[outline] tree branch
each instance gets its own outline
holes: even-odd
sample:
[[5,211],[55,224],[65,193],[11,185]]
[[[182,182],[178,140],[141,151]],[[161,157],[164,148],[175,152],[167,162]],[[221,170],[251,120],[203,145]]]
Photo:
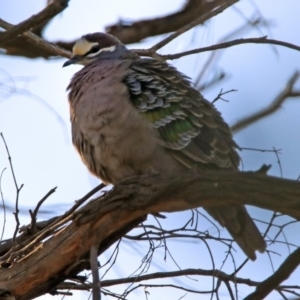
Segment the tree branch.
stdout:
[[263,109],[250,115],[235,123],[231,128],[232,132],[236,133],[237,132],[267,116],[277,111],[286,100],[292,97],[300,97],[300,90],[296,91],[294,89],[296,82],[299,78],[300,74],[297,70],[290,78],[287,83],[285,87],[269,105]]
[[73,213],[67,220],[74,220],[69,224],[62,225],[49,235],[44,243],[39,240],[29,248],[25,246],[26,251],[19,250],[9,268],[0,268],[0,277],[1,287],[20,299],[28,299],[32,293],[43,294],[67,278],[75,269],[77,273],[88,266],[86,259],[90,249],[94,234],[98,236],[102,248],[101,252],[107,249],[116,238],[133,228],[149,213],[170,212],[179,211],[202,206],[206,207],[215,206],[221,206],[233,204],[249,204],[287,214],[295,218],[300,218],[300,183],[254,173],[224,172],[202,172],[191,171],[179,177],[169,178],[157,176],[135,180],[130,180],[118,185],[111,191],[104,196],[92,201],[84,207]]
[[288,257],[282,264],[275,273],[257,286],[256,291],[244,298],[244,300],[254,300],[265,299],[266,296],[278,287],[280,283],[289,278],[289,277],[295,269],[299,266],[300,262],[300,248],[298,248],[290,255]]
[[[17,42],[13,42],[13,45],[11,45],[10,41],[0,45],[9,52],[6,54],[20,55],[20,51],[25,53],[21,55],[31,58],[41,57],[48,58],[52,56],[59,55],[67,58],[71,58],[72,53],[60,47],[41,38],[35,34],[29,31],[28,31],[17,37],[16,36]],[[14,27],[13,25],[1,19],[0,20],[0,27],[4,28],[8,30]],[[24,43],[24,40],[29,41],[30,45]]]
[[[148,280],[166,278],[184,276],[193,275],[197,275],[215,277],[224,281],[229,281],[234,282],[240,284],[245,284],[249,286],[257,286],[261,283],[252,280],[236,277],[232,275],[227,274],[223,271],[214,269],[210,270],[198,269],[184,269],[184,270],[169,272],[160,272],[142,275],[135,277],[131,277],[118,279],[106,280],[101,281],[101,286],[103,287],[114,286],[112,285],[131,283],[142,282],[140,281]],[[64,287],[63,283],[60,287]]]
[[68,5],[69,0],[53,0],[47,7],[37,14],[32,16],[28,19],[10,28],[5,32],[0,32],[0,44],[4,42],[7,42],[12,39],[18,35],[39,25],[49,20],[65,9]]
[[178,30],[180,28],[188,24],[201,15],[206,12],[217,6],[221,2],[220,0],[216,1],[209,2],[201,0],[188,0],[181,10],[175,13],[159,18],[150,19],[146,20],[141,20],[133,23],[129,25],[121,21],[116,24],[112,25],[106,27],[106,32],[115,36],[119,39],[125,44],[135,43],[139,42],[143,39],[149,37],[167,33]]
[[[216,6],[204,13],[196,19],[182,27],[172,34],[155,45],[153,46],[149,49],[151,52],[155,52],[185,32],[198,25],[204,22],[220,13],[221,13],[226,9],[238,1],[239,0],[229,0],[225,1],[221,1],[220,5],[217,8]],[[215,5],[215,2],[211,2],[214,3]]]
[[[229,41],[210,46],[204,47],[199,48],[174,54],[160,55],[158,54],[161,59],[167,60],[171,60],[181,58],[181,57],[193,54],[201,53],[210,51],[223,49],[238,45],[245,44],[268,44],[277,45],[292,49],[298,51],[300,51],[300,46],[290,43],[282,41],[272,39],[268,39],[266,35],[262,37],[256,38],[243,38]],[[151,50],[152,48],[144,50],[143,51],[143,55],[147,55],[147,50],[149,57],[151,54]]]
[[[180,29],[176,34],[179,35],[188,29],[182,31],[182,27],[187,25],[189,29],[198,24],[221,12],[226,8],[237,2],[239,0],[216,0],[207,2],[203,0],[189,0],[183,9],[173,14],[160,18],[138,21],[128,26],[118,24],[107,28],[107,32],[116,36],[125,44],[137,42],[144,38],[160,34],[171,32]],[[0,19],[0,26],[8,31],[3,33],[12,40],[8,40],[3,38],[1,43],[1,34],[0,37],[0,46],[5,49],[7,55],[11,55],[24,56],[30,58],[34,58],[39,57],[48,58],[54,55],[59,55],[65,57],[70,58],[71,54],[59,47],[62,47],[70,51],[75,41],[68,42],[60,41],[52,43],[46,41],[30,32],[25,30],[37,25],[44,22],[52,14],[60,12],[63,9],[59,2],[60,1],[66,6],[68,1],[64,0],[56,0],[57,5],[53,11],[49,6],[37,15],[30,18],[14,26]],[[155,50],[152,49],[152,56]],[[16,36],[22,32],[24,34]],[[160,44],[167,43],[162,41]],[[158,43],[155,47],[159,47]],[[38,29],[37,33],[41,32]],[[174,35],[171,39],[175,38]]]

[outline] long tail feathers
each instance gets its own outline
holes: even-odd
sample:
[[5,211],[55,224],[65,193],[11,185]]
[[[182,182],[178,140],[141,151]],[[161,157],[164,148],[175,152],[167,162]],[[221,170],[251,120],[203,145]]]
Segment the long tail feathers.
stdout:
[[233,238],[244,252],[251,260],[255,260],[256,256],[255,251],[264,252],[266,248],[266,243],[258,229],[249,215],[245,207],[237,205],[230,205],[230,206],[214,208],[206,208],[207,212],[223,226],[227,229]]

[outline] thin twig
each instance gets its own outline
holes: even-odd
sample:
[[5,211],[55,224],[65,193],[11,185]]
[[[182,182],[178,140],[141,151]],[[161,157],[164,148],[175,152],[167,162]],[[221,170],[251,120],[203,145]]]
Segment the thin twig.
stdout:
[[63,218],[71,214],[72,213],[80,206],[92,196],[105,187],[106,187],[106,184],[102,183],[99,184],[99,185],[94,188],[84,196],[80,199],[75,201],[75,205],[68,211],[63,215],[62,214],[62,218]]
[[178,271],[164,272],[160,272],[143,275],[140,275],[136,277],[120,278],[119,279],[105,280],[101,281],[101,286],[104,287],[114,286],[114,285],[130,283],[135,282],[141,282],[147,280],[167,278],[184,276],[191,275],[196,275],[213,277],[221,279],[223,281],[227,281],[236,282],[240,284],[245,284],[249,286],[256,286],[260,284],[260,282],[254,281],[247,279],[236,277],[235,275],[227,274],[221,270],[213,269],[209,270],[201,269],[183,269]]
[[221,97],[224,95],[232,92],[236,92],[237,90],[234,89],[223,92],[223,89],[221,89],[221,90],[217,96],[211,103],[214,103],[220,99],[221,100],[226,101],[224,102],[229,102],[229,101]]
[[92,271],[92,275],[93,281],[92,286],[93,300],[101,300],[101,294],[100,287],[101,289],[100,283],[98,267],[98,258],[97,260],[98,254],[98,245],[93,244],[91,247],[90,252],[90,266]]
[[283,172],[281,163],[279,155],[280,153],[277,151],[276,150],[274,146],[273,149],[276,156],[278,165],[279,165],[280,175],[281,178],[283,178]]
[[[250,38],[242,39],[244,38],[228,41],[229,42],[220,43],[215,45],[204,47],[199,48],[174,54],[161,55],[157,55],[161,58],[159,59],[170,60],[177,59],[188,55],[206,52],[216,50],[227,48],[238,45],[245,44],[270,44],[277,45],[300,51],[300,46],[290,43],[282,41],[272,39],[268,39],[266,35],[262,37],[256,38]],[[146,55],[148,50],[144,50],[144,55]],[[149,54],[151,54],[151,51],[149,51]],[[151,50],[152,48],[148,49]]]
[[[232,290],[229,282],[227,281],[223,281],[225,284],[229,293],[231,299],[234,300],[235,300],[235,297]],[[237,297],[236,299],[238,299]]]
[[258,151],[259,152],[273,152],[271,153],[278,152],[280,155],[281,153],[279,152],[283,149],[261,149],[255,148],[243,147],[238,148],[241,150],[242,150]]
[[101,277],[101,279],[105,277],[105,276],[115,264],[119,253],[119,247],[122,240],[122,238],[120,238],[117,242],[117,244],[114,249],[113,252],[109,258],[105,263],[101,265],[101,268],[103,268],[110,263],[110,265],[107,269],[103,274]]
[[13,237],[13,244],[16,245],[16,238],[20,223],[18,215],[19,213],[19,205],[18,207],[19,201],[19,196],[20,192],[23,187],[23,184],[20,185],[20,187],[18,186],[12,163],[12,161],[9,150],[2,132],[0,134],[6,149],[10,166],[16,190],[16,195],[15,210],[14,214],[16,222],[16,226]]
[[282,299],[287,300],[289,300],[289,298],[288,298],[284,295],[282,291],[278,290],[277,292],[281,295]]
[[31,216],[32,222],[31,220],[31,225],[30,230],[33,232],[31,233],[35,233],[36,229],[36,220],[38,212],[39,209],[44,202],[49,196],[55,192],[57,187],[54,187],[39,201],[36,207],[33,212],[30,209],[29,211]]
[[246,265],[249,260],[249,258],[248,258],[246,259],[245,259],[241,265],[237,268],[236,269],[231,275],[232,276],[234,276]]
[[1,197],[3,208],[3,214],[4,216],[3,221],[3,225],[0,241],[2,241],[5,230],[6,220],[6,208],[5,204],[4,199],[2,188],[2,179],[4,172],[7,169],[5,168],[4,168],[1,173],[0,178],[0,191]]

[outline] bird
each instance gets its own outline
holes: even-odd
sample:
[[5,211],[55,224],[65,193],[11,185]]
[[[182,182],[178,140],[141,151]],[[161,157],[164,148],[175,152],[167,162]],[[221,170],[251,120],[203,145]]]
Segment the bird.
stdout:
[[[62,65],[64,67],[74,64],[84,65],[72,78],[67,88],[72,132],[72,141],[82,160],[90,172],[107,184],[115,184],[131,177],[156,174],[172,176],[181,174],[188,169],[198,169],[204,172],[211,170],[238,170],[240,159],[237,149],[238,145],[234,142],[230,128],[212,103],[205,99],[193,85],[190,79],[164,60],[142,57],[129,49],[114,36],[100,32],[83,35],[73,46],[73,56]],[[221,207],[205,207],[206,211],[226,229],[251,261],[256,259],[256,251],[264,252],[267,244],[244,206],[240,205],[225,205]]]

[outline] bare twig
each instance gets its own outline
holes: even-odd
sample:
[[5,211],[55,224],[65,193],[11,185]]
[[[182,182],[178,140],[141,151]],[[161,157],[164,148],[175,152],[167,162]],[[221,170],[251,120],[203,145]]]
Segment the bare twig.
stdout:
[[[238,39],[210,46],[204,47],[199,48],[174,54],[160,55],[158,55],[160,59],[169,60],[177,59],[188,55],[199,53],[227,48],[238,45],[245,44],[253,43],[256,44],[270,44],[277,45],[289,48],[295,50],[300,51],[300,46],[282,41],[272,39],[268,39],[267,36],[263,36],[265,37],[254,38]],[[146,55],[148,50],[144,50],[144,55]],[[151,54],[151,51],[149,51],[149,54]]]
[[56,187],[52,189],[38,202],[38,203],[36,207],[33,212],[30,210],[29,210],[31,217],[32,221],[31,222],[31,226],[30,231],[31,229],[32,233],[35,233],[36,229],[36,220],[38,212],[39,209],[44,202],[49,196],[55,192],[57,187]]
[[283,149],[262,149],[256,148],[242,147],[238,148],[241,150],[245,150],[256,151],[266,153],[264,152],[269,152],[276,153],[276,152],[280,154],[282,153],[280,151]]
[[[167,278],[178,277],[190,275],[196,275],[212,277],[218,278],[223,281],[232,282],[236,282],[239,284],[244,284],[250,286],[259,286],[260,282],[242,278],[238,277],[234,275],[227,274],[221,270],[213,269],[209,270],[201,269],[183,269],[183,270],[167,272],[159,272],[136,276],[135,277],[121,278],[109,280],[101,280],[101,288],[106,287],[118,285],[122,284],[135,283],[149,280]],[[61,283],[58,287],[60,289],[66,289],[71,287],[67,284]],[[91,288],[93,286],[84,284],[81,289],[87,289],[87,287]]]
[[13,237],[13,241],[14,245],[15,245],[17,233],[18,232],[20,223],[18,215],[19,213],[19,195],[21,190],[23,186],[23,184],[20,185],[20,187],[18,186],[12,163],[12,161],[9,150],[4,137],[3,134],[4,133],[0,133],[2,139],[5,146],[8,157],[9,162],[11,171],[13,178],[16,190],[15,213],[14,211],[14,214],[16,222],[16,226]]
[[[224,281],[225,284],[229,293],[231,300],[234,300],[239,298],[235,298],[235,297],[232,290],[230,285],[228,281]],[[237,295],[237,290],[236,293]],[[236,285],[236,282],[235,283]]]
[[140,285],[133,287],[130,291],[129,289],[128,294],[139,288],[172,288],[181,290],[192,293],[199,294],[212,294],[216,291],[214,290],[206,290],[202,291],[194,289],[189,288],[185,288],[185,287],[173,284],[140,284]]
[[227,91],[223,92],[223,89],[221,89],[221,90],[217,96],[212,102],[213,103],[214,103],[220,99],[221,100],[225,101],[226,102],[230,102],[222,97],[222,96],[229,93],[238,91],[234,89]]
[[3,224],[1,236],[0,241],[2,241],[5,230],[6,220],[6,208],[5,204],[4,199],[2,188],[2,178],[4,173],[6,169],[7,168],[4,168],[1,173],[0,178],[0,191],[2,203],[3,209],[3,213],[4,217],[3,220]]
[[285,297],[285,296],[282,291],[279,290],[278,293],[281,295],[282,299],[287,300],[289,300],[289,298]]
[[102,274],[101,279],[105,277],[105,276],[115,264],[119,253],[120,248],[120,244],[122,240],[122,239],[123,238],[119,239],[115,248],[113,252],[109,258],[106,262],[107,263],[102,264],[101,267],[102,268],[109,264],[111,264],[110,265],[104,273]]
[[296,91],[294,90],[294,86],[300,75],[298,71],[297,70],[290,78],[287,83],[285,87],[271,103],[265,108],[249,116],[248,116],[237,122],[231,127],[231,130],[236,133],[237,132],[252,124],[265,117],[277,111],[281,106],[288,98],[295,97],[300,97],[300,90]]
[[[274,152],[276,156],[278,165],[279,165],[280,175],[281,178],[283,178],[283,172],[281,163],[279,155],[280,153],[278,150],[277,152],[275,147],[273,147]],[[299,95],[300,97],[300,94]]]
[[75,205],[68,211],[61,217],[63,218],[71,214],[72,213],[86,201],[92,196],[105,187],[107,186],[103,183],[100,183],[99,185],[94,188],[83,197],[80,199],[75,201]]

